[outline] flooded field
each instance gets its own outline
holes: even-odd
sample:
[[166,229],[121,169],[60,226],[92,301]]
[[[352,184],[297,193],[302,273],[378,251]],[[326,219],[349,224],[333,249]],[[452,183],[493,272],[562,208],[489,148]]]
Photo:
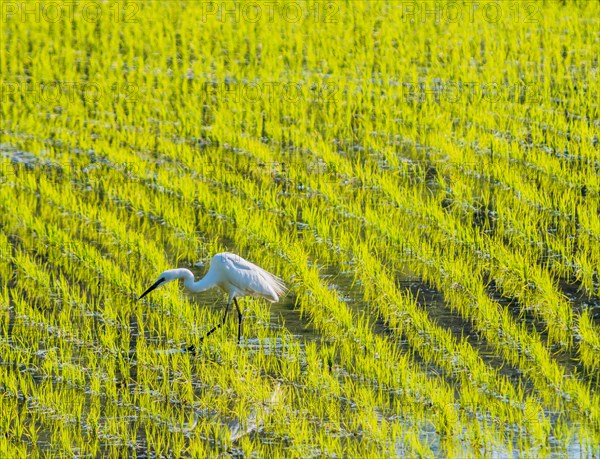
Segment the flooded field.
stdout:
[[[394,457],[455,458],[597,458],[600,454],[600,133],[598,64],[600,4],[596,2],[399,2],[334,0],[285,2],[6,2],[2,3],[0,154],[0,457],[126,457],[371,458]],[[205,341],[202,337],[221,317],[227,298],[217,290],[193,295],[174,282],[137,301],[139,295],[166,269],[183,267],[202,277],[213,254],[223,251],[235,252],[284,279],[290,291],[276,304],[244,298],[244,333],[238,345],[236,314]]]

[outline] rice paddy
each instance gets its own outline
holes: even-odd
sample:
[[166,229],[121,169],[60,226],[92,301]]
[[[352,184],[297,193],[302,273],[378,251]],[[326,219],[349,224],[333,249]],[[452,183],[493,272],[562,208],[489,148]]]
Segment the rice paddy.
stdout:
[[[595,1],[500,2],[306,1],[282,2],[112,2],[2,2],[0,174],[0,457],[247,457],[292,458],[470,457],[597,458],[600,454],[600,132],[598,63],[600,7]],[[237,345],[237,322],[232,318],[207,340],[200,339],[220,319],[226,299],[218,290],[193,295],[173,283],[136,302],[161,271],[182,266],[202,277],[213,253],[235,252],[283,278],[290,290],[277,305],[245,298],[244,339]],[[193,344],[197,355],[182,351]]]

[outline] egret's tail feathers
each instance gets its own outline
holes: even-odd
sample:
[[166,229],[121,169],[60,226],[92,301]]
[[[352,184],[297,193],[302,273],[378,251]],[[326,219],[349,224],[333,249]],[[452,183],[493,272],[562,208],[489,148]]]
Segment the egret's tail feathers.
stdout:
[[265,290],[266,295],[261,295],[266,299],[271,302],[277,302],[286,293],[288,289],[283,280],[267,271],[266,271],[261,268],[257,268],[259,269],[264,280],[266,281]]
[[271,276],[271,281],[272,279],[271,285],[276,295],[276,296],[273,301],[275,302],[277,301],[283,296],[287,293],[288,289],[283,280],[276,276],[272,275]]

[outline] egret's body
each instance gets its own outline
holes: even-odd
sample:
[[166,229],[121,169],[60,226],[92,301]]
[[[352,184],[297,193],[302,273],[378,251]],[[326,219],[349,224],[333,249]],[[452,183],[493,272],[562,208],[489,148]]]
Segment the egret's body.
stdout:
[[201,292],[216,287],[221,288],[229,297],[223,318],[221,323],[211,329],[205,336],[210,335],[225,322],[230,305],[234,301],[238,314],[239,323],[238,328],[238,343],[241,337],[242,325],[242,314],[236,298],[247,296],[260,297],[272,302],[277,302],[286,290],[285,285],[281,279],[235,254],[224,252],[213,256],[207,274],[200,280],[194,282],[194,275],[190,270],[183,268],[167,270],[161,273],[158,280],[139,297],[139,300],[158,287],[174,280],[182,279],[185,287],[193,292]]

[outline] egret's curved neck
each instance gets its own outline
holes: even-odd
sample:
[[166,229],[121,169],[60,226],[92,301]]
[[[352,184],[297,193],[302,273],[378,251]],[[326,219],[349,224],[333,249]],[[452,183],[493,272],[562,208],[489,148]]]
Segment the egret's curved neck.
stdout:
[[202,292],[218,285],[213,275],[210,271],[203,278],[196,282],[194,280],[194,275],[190,270],[183,268],[179,268],[166,271],[162,274],[168,279],[167,282],[169,282],[178,279],[182,279],[185,287],[193,292]]
[[184,278],[184,286],[188,289],[193,292],[201,292],[207,290],[216,286],[216,282],[211,278],[213,277],[208,274],[198,281],[194,282],[194,276],[190,271],[186,270],[189,274],[189,275],[186,274]]

